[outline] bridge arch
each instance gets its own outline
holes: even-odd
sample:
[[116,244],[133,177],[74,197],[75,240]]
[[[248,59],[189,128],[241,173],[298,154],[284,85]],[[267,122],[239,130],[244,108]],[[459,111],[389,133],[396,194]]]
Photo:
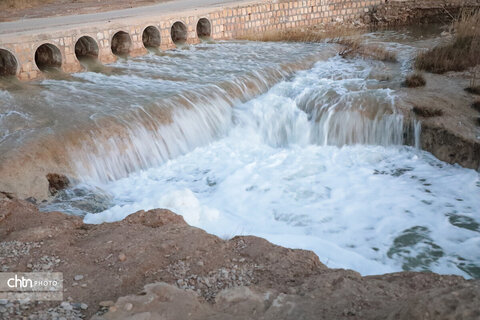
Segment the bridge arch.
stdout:
[[113,54],[120,56],[127,56],[130,52],[132,45],[132,41],[130,36],[127,32],[123,31],[117,31],[113,36],[111,42],[111,49]]
[[211,26],[211,22],[206,18],[200,18],[197,23],[196,30],[198,38],[203,39],[211,37],[211,31],[212,27]]
[[85,35],[85,36],[80,37],[75,44],[75,54],[77,58],[77,59],[88,58],[98,58],[99,52],[99,48],[97,43],[95,39],[89,36]]
[[179,45],[183,44],[187,42],[187,36],[188,34],[187,27],[184,23],[180,21],[177,21],[172,25],[171,30],[171,38],[173,42],[175,45]]
[[13,53],[5,49],[0,48],[0,76],[15,76],[17,73],[18,67],[18,63]]
[[159,47],[161,43],[161,39],[160,32],[158,28],[150,25],[146,27],[143,31],[142,36],[142,41],[145,47],[148,48],[155,48]]
[[49,43],[44,43],[37,48],[35,52],[35,62],[37,66],[41,71],[45,71],[52,68],[60,68],[62,65],[62,56],[61,52],[59,48],[53,44]]

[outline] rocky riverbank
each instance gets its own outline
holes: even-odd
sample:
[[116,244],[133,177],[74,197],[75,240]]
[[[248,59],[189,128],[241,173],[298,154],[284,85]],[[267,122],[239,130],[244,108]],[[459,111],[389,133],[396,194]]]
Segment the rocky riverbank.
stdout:
[[182,217],[167,210],[140,211],[119,222],[96,225],[85,225],[80,218],[56,212],[42,213],[31,203],[3,194],[0,198],[0,256],[2,271],[55,271],[64,273],[64,302],[26,303],[0,302],[0,317],[7,319],[47,319],[63,317],[69,319],[204,319],[366,319],[376,318],[407,319],[479,319],[480,281],[427,273],[405,272],[375,276],[363,277],[351,270],[329,269],[311,251],[287,249],[272,244],[261,238],[245,236],[224,240],[186,224]]

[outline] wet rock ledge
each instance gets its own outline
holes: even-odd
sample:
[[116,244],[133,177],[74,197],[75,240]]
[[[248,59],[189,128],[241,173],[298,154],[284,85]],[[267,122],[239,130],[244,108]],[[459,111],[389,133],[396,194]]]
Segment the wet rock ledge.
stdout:
[[0,319],[55,319],[231,319],[480,319],[480,280],[466,280],[458,276],[442,276],[431,273],[404,272],[384,275],[364,277],[351,270],[329,269],[310,251],[288,249],[274,245],[259,237],[245,236],[224,240],[186,224],[181,216],[162,209],[136,212],[120,222],[97,225],[85,225],[80,218],[56,212],[42,213],[32,204],[9,195],[0,194],[0,264],[3,271],[55,271],[64,273],[64,302],[24,303],[0,301]]

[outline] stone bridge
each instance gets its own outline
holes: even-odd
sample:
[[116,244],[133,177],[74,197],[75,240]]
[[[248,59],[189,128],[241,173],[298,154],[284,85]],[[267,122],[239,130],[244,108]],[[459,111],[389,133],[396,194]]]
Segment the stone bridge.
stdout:
[[103,63],[112,63],[120,56],[136,56],[146,54],[148,48],[157,48],[161,50],[173,49],[184,44],[197,44],[203,39],[223,40],[237,38],[249,34],[314,25],[336,21],[354,20],[360,18],[373,6],[383,2],[382,0],[302,0],[277,2],[273,1],[236,1],[219,3],[214,0],[179,0],[152,6],[92,14],[24,20],[12,22],[0,23],[0,76],[15,76],[22,80],[41,78],[44,71],[54,67],[68,73],[82,71],[83,67],[78,60],[85,58],[97,59]]

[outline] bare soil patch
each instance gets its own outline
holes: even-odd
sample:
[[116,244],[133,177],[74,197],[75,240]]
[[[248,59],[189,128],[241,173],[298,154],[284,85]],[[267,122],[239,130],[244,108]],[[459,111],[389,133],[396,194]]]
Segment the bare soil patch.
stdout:
[[155,4],[170,1],[168,0],[2,0],[0,3],[0,22],[12,21],[29,18],[36,18],[56,16],[102,12],[120,9],[124,9]]

